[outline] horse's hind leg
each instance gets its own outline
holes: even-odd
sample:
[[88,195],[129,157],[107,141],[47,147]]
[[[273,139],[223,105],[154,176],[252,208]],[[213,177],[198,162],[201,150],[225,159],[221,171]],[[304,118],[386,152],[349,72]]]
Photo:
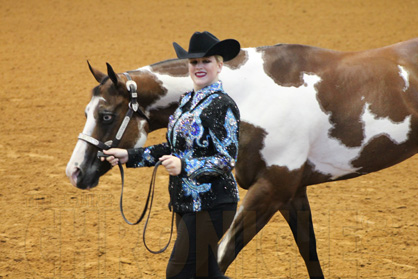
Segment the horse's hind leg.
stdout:
[[277,189],[266,179],[260,179],[258,182],[250,187],[240,207],[237,212],[233,221],[228,231],[221,242],[218,249],[218,260],[219,266],[222,272],[225,272],[229,266],[244,247],[267,223],[279,208],[281,203],[277,196]]
[[291,229],[300,253],[304,260],[310,277],[312,279],[317,279],[324,278],[317,254],[316,242],[312,220],[311,210],[306,192],[306,188],[302,188],[297,196],[293,198],[291,202],[286,205],[285,209],[280,209],[280,211],[288,223]]

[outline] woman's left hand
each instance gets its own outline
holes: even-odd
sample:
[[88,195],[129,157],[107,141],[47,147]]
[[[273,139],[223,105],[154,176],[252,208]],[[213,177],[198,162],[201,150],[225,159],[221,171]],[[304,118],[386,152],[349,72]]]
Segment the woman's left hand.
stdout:
[[172,155],[165,155],[159,158],[159,159],[162,163],[162,164],[166,169],[171,176],[176,176],[180,174],[181,172],[181,162],[180,158],[177,157]]

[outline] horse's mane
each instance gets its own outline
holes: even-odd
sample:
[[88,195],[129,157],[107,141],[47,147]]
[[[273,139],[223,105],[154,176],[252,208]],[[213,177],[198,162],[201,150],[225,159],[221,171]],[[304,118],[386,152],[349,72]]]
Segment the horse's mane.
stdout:
[[163,64],[169,62],[180,60],[181,59],[174,58],[173,59],[169,59],[157,62],[150,65],[151,67],[158,66],[158,65]]

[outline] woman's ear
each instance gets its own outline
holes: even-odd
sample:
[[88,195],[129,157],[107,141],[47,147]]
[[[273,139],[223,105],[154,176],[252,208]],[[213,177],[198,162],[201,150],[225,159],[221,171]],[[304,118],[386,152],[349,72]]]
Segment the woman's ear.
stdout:
[[218,62],[218,68],[217,72],[220,73],[222,71],[223,63],[224,62]]

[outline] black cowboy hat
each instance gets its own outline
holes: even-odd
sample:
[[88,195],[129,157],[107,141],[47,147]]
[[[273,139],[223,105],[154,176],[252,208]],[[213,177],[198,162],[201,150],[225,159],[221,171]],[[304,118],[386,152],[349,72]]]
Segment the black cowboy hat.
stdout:
[[196,58],[209,57],[207,56],[218,55],[222,56],[224,61],[228,61],[236,57],[240,51],[240,46],[239,42],[233,39],[228,39],[221,41],[212,34],[206,31],[202,32],[195,32],[190,39],[189,48],[188,52],[175,42],[173,42],[174,48],[179,59]]

